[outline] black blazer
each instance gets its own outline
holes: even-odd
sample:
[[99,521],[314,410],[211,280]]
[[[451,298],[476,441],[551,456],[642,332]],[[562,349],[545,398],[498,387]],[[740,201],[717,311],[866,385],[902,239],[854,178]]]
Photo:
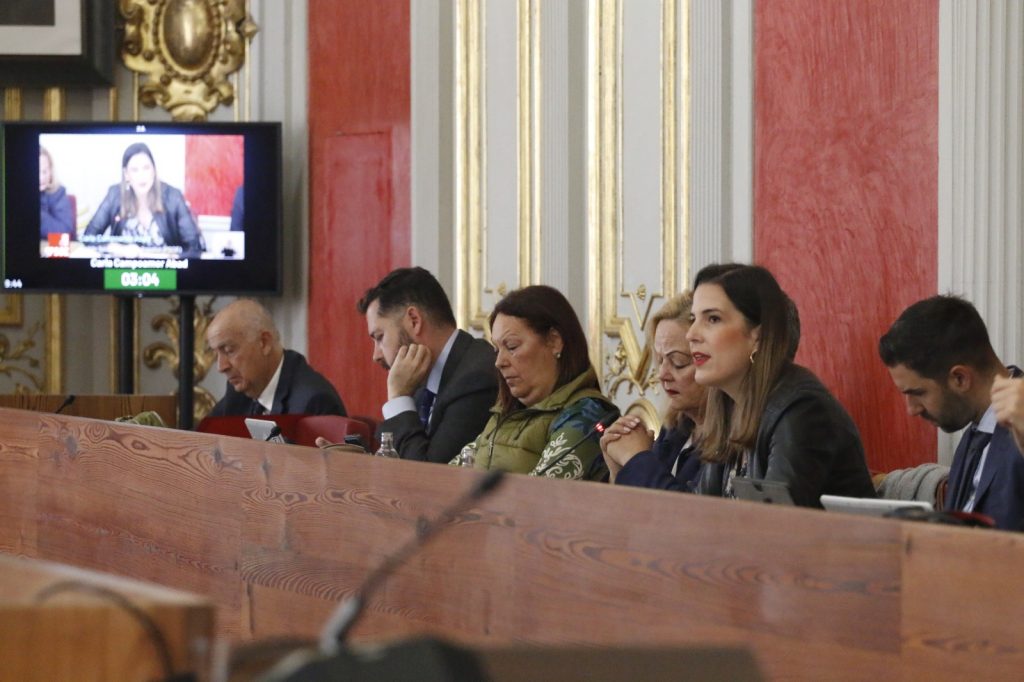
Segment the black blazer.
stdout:
[[[291,350],[285,350],[282,368],[272,407],[270,414],[347,415],[344,405],[339,395],[331,383],[309,365],[303,355]],[[229,383],[224,396],[211,411],[210,416],[239,416],[250,415],[254,400],[235,390]]]
[[[863,448],[856,426],[844,408],[811,371],[791,363],[783,372],[769,395],[757,435],[747,474],[751,478],[786,482],[796,506],[820,507],[819,495],[826,494],[855,497],[875,497],[875,490],[866,465]],[[727,465],[708,463],[703,468],[698,486],[698,493],[722,496],[728,469]]]
[[[484,428],[497,398],[497,371],[495,367],[495,352],[490,343],[459,330],[444,367],[438,393],[435,399],[429,424],[425,429],[415,411],[406,411],[380,423],[379,432],[391,432],[394,436],[395,447],[403,459],[448,463],[467,444],[473,441]],[[424,388],[420,387],[414,398],[418,405]]]
[[[191,212],[181,191],[165,183],[161,183],[161,198],[165,211],[153,215],[159,229],[166,245],[182,247],[184,257],[199,257],[202,249],[199,231]],[[85,229],[84,234],[90,236],[101,235],[109,231],[112,236],[120,236],[123,228],[120,201],[120,184],[110,187],[107,194]]]

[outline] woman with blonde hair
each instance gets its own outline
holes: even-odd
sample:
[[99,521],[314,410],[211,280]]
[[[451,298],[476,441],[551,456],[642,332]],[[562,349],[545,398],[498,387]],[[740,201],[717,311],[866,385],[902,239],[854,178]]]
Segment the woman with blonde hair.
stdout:
[[694,381],[695,369],[686,336],[690,326],[692,293],[685,292],[670,299],[651,317],[646,329],[648,340],[653,350],[654,368],[669,403],[663,418],[664,425],[656,440],[637,416],[629,415],[622,417],[607,430],[600,442],[614,484],[692,492],[695,485],[700,466],[700,455],[696,440],[696,431],[703,420],[706,389]]
[[39,146],[40,217],[40,237],[45,240],[49,234],[68,234],[74,236],[75,229],[73,212],[70,200],[65,189],[57,180],[52,155],[45,147]]

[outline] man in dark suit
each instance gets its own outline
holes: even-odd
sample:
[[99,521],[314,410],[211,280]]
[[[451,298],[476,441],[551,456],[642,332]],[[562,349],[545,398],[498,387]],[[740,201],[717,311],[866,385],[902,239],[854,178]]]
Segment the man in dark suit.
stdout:
[[218,370],[227,377],[228,384],[225,395],[213,408],[210,416],[274,414],[346,415],[345,408],[337,392],[327,379],[310,367],[303,355],[283,348],[278,331],[268,311],[257,301],[250,299],[238,299],[220,310],[209,325],[206,334],[207,345],[216,353]]
[[373,341],[373,360],[388,370],[388,401],[382,406],[383,418],[379,431],[393,433],[395,447],[402,458],[447,463],[467,444],[473,441],[484,427],[497,395],[497,377],[494,350],[488,343],[458,329],[450,303],[440,283],[425,268],[400,268],[388,274],[359,301],[358,310],[366,316],[369,335]]
[[1003,366],[992,348],[985,324],[972,304],[956,296],[936,296],[915,303],[905,310],[879,342],[879,352],[896,386],[905,396],[908,412],[922,418],[951,433],[968,426],[956,450],[951,468],[945,503],[946,511],[976,512],[991,517],[1000,529],[1021,530],[1024,522],[1024,462],[1010,432],[997,422],[996,411],[992,404],[992,388],[998,377],[1021,376],[1019,368]]

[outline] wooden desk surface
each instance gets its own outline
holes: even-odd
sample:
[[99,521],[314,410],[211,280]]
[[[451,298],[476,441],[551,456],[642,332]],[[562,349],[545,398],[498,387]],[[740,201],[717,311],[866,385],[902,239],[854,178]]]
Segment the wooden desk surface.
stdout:
[[[61,413],[68,416],[79,416],[97,419],[113,420],[120,417],[136,415],[144,411],[152,410],[159,414],[167,426],[173,427],[177,426],[177,399],[175,395],[121,394],[76,395],[74,401],[63,409]],[[46,394],[0,394],[0,407],[38,411],[53,414],[64,402],[68,395]]]
[[[1024,538],[1018,534],[898,522],[604,485],[510,476],[494,495],[456,518],[450,527],[395,573],[372,599],[355,636],[364,639],[434,633],[472,644],[536,643],[597,645],[749,644],[772,679],[1018,678],[1024,666],[1024,608],[1017,577],[1024,563]],[[115,572],[206,595],[217,604],[220,632],[241,640],[287,634],[315,636],[337,602],[350,594],[372,567],[414,534],[417,519],[435,514],[476,480],[478,473],[424,463],[389,460],[208,435],[0,409],[0,550]]]
[[197,673],[200,679],[210,679],[215,613],[210,601],[177,590],[60,564],[0,554],[0,679],[25,682],[63,680],[87,681],[165,679],[172,673]]

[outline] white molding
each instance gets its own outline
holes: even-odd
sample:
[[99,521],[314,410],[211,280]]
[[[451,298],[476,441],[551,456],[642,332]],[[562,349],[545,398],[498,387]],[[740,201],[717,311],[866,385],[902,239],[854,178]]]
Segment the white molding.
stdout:
[[691,0],[690,59],[691,76],[690,181],[690,274],[709,263],[724,261],[750,262],[753,253],[753,0]]
[[[451,70],[441,70],[442,60],[451,65],[451,28],[441,20],[442,4],[439,0],[419,0],[410,4],[410,77],[411,261],[431,271],[450,289],[453,280],[451,250],[446,245],[454,241],[450,200],[448,204],[448,223],[442,222],[442,187],[452,187],[450,151],[446,156],[449,163],[445,164],[441,152],[442,148],[451,150],[453,146],[451,131],[451,101],[454,97]],[[442,40],[442,26],[448,26],[449,41]],[[441,116],[443,103],[448,103],[447,120]]]
[[[938,291],[961,294],[973,302],[986,321],[994,348],[1004,362],[1024,363],[1024,274],[1022,270],[1024,215],[1021,196],[1024,179],[1024,104],[1021,84],[1024,77],[1024,8],[1018,0],[994,0],[984,3],[941,0],[939,24],[939,114]],[[939,461],[950,461],[955,437],[939,435]]]

